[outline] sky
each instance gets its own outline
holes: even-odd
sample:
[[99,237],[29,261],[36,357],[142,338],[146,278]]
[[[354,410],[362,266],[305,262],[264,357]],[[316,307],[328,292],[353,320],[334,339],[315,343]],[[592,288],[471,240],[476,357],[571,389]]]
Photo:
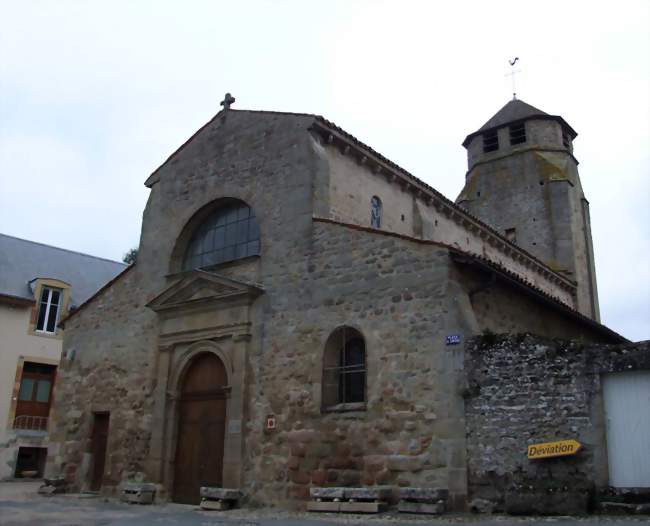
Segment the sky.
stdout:
[[0,0],[0,229],[2,233],[118,260],[139,242],[142,213],[149,193],[143,184],[149,174],[216,112],[227,90],[237,98],[234,108],[320,113],[454,200],[463,185],[467,157],[461,143],[467,134],[476,130],[512,97],[508,60],[518,56],[517,97],[551,114],[563,116],[580,135],[573,143],[583,186],[590,204],[602,322],[632,340],[650,339],[650,1],[547,1],[540,3],[513,1],[272,1],[57,1]]

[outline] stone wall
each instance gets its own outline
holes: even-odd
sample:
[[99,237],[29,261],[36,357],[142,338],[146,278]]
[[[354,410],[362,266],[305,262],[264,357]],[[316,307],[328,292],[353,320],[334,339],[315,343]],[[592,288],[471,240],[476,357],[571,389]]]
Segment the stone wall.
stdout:
[[[456,302],[448,277],[450,260],[446,249],[417,244],[403,239],[327,223],[314,222],[312,250],[306,260],[287,264],[286,275],[265,281],[266,314],[264,324],[264,346],[251,358],[249,416],[247,443],[246,491],[260,502],[285,501],[294,507],[307,498],[309,486],[336,485],[409,485],[448,488],[461,501],[465,495],[463,406],[456,379],[462,362],[459,348],[445,346],[444,335],[450,332],[466,334],[472,330],[466,315]],[[344,325],[358,329],[365,339],[367,355],[366,410],[330,413],[321,411],[321,383],[325,343],[332,331]],[[266,415],[275,415],[278,429],[268,433],[263,432]]]
[[468,171],[465,186],[456,200],[461,206],[503,234],[508,229],[515,229],[516,243],[556,271],[564,274],[577,283],[577,293],[574,307],[587,316],[599,321],[598,298],[588,208],[578,173],[578,164],[570,149],[565,148],[562,141],[562,129],[557,121],[532,119],[525,122],[527,141],[521,144],[510,146],[508,125],[498,129],[500,148],[496,152],[483,153],[482,147],[483,135],[477,135],[468,145]]
[[[458,271],[447,246],[318,218],[336,196],[329,192],[331,167],[319,144],[307,130],[313,117],[234,111],[213,120],[147,180],[152,192],[144,214],[138,263],[66,322],[64,356],[75,355],[62,365],[55,409],[57,451],[53,451],[52,470],[61,470],[81,488],[85,487],[92,464],[89,449],[93,412],[111,411],[104,491],[113,491],[123,480],[147,478],[169,491],[173,464],[174,417],[168,402],[180,373],[169,356],[183,352],[174,342],[161,349],[161,322],[147,304],[188,275],[179,264],[198,215],[214,210],[224,197],[242,199],[254,209],[261,228],[261,254],[209,269],[223,276],[256,282],[264,292],[250,304],[250,327],[237,351],[246,370],[238,370],[238,425],[225,427],[244,444],[229,459],[229,470],[240,469],[243,492],[252,503],[301,506],[311,485],[404,485],[449,488],[453,507],[462,507],[467,493],[464,401],[461,395],[464,340],[487,327],[470,302],[473,280]],[[321,403],[322,354],[329,335],[340,326],[351,326],[363,334],[367,351],[366,408],[358,411],[322,412]],[[228,323],[222,321],[229,306],[223,305],[224,312],[201,314],[218,330],[208,337],[214,346],[227,346]],[[508,288],[490,308],[525,308],[520,289]],[[539,330],[546,315],[556,315],[548,308],[539,306],[538,315],[520,322],[524,330]],[[197,341],[182,341],[190,346],[205,339],[190,318],[177,332],[191,333]],[[576,320],[566,325],[569,336],[577,336],[584,328]],[[497,330],[509,330],[505,319],[493,318],[489,326]],[[461,345],[446,346],[445,335],[461,335]],[[277,429],[265,431],[267,416],[276,416]]]
[[153,370],[156,359],[155,350],[155,319],[152,313],[144,308],[145,295],[141,285],[143,277],[139,269],[135,267],[128,270],[94,300],[92,307],[81,312],[67,323],[64,344],[65,352],[58,372],[56,393],[52,413],[52,434],[47,467],[49,476],[63,474],[78,489],[89,489],[89,476],[93,462],[90,445],[94,412],[110,412],[109,429],[104,484],[109,491],[123,480],[144,478],[149,444],[151,412],[151,392],[154,386]]
[[[606,486],[608,479],[601,381],[601,374],[639,369],[650,369],[650,343],[615,345],[586,344],[576,341],[553,340],[527,334],[504,336],[487,334],[473,339],[468,345],[465,360],[468,387],[465,399],[467,434],[468,475],[470,498],[478,508],[490,508],[517,513],[577,513],[586,511],[592,504],[595,490]],[[530,461],[527,457],[528,444],[550,442],[564,439],[577,439],[585,448],[574,456]]]
[[[327,146],[317,150],[323,158],[327,160],[329,171],[329,210],[322,217],[366,227],[370,227],[370,200],[375,195],[382,200],[382,221],[381,230],[421,239],[442,243],[466,252],[478,255],[499,264],[568,305],[576,307],[573,294],[574,288],[570,281],[565,281],[554,274],[547,275],[548,268],[522,251],[519,245],[537,257],[546,254],[530,244],[510,245],[488,232],[484,227],[472,228],[468,220],[462,218],[460,214],[441,207],[439,200],[431,200],[426,193],[417,192],[395,179],[390,172],[376,173],[367,163],[362,165],[352,153],[344,154],[337,147]],[[481,213],[469,208],[478,217],[485,220],[503,235],[500,223],[489,222]],[[525,218],[529,216],[531,199],[526,199],[520,211]],[[495,219],[495,211],[489,220]]]

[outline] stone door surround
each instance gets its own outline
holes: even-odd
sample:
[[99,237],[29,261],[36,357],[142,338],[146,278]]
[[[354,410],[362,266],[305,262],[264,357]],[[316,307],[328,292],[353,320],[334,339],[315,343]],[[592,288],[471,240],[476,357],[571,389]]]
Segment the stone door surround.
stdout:
[[223,487],[240,488],[242,480],[243,444],[243,421],[246,359],[251,338],[251,305],[263,291],[258,285],[235,280],[214,273],[196,270],[188,272],[146,305],[157,313],[159,329],[157,380],[154,401],[151,444],[146,475],[154,482],[162,484],[168,493],[173,486],[174,462],[177,440],[180,391],[184,374],[196,356],[206,352],[215,354],[225,366],[227,377],[226,427],[224,443]]

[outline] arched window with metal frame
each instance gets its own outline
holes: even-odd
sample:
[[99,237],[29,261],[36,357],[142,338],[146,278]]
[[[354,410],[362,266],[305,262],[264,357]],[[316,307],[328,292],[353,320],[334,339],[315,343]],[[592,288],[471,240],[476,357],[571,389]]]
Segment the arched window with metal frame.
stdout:
[[366,353],[365,340],[358,330],[344,326],[333,331],[326,343],[323,362],[322,397],[322,410],[359,410],[365,408],[366,396]]
[[241,201],[236,201],[219,208],[208,217],[195,231],[185,253],[183,270],[201,268],[260,254],[260,232],[256,217],[253,209]]

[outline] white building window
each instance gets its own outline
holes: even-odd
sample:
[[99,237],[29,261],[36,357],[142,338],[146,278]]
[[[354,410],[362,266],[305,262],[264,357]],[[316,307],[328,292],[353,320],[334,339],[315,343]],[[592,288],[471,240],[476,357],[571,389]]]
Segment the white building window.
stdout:
[[62,301],[62,290],[43,286],[40,299],[36,329],[37,331],[55,334]]

